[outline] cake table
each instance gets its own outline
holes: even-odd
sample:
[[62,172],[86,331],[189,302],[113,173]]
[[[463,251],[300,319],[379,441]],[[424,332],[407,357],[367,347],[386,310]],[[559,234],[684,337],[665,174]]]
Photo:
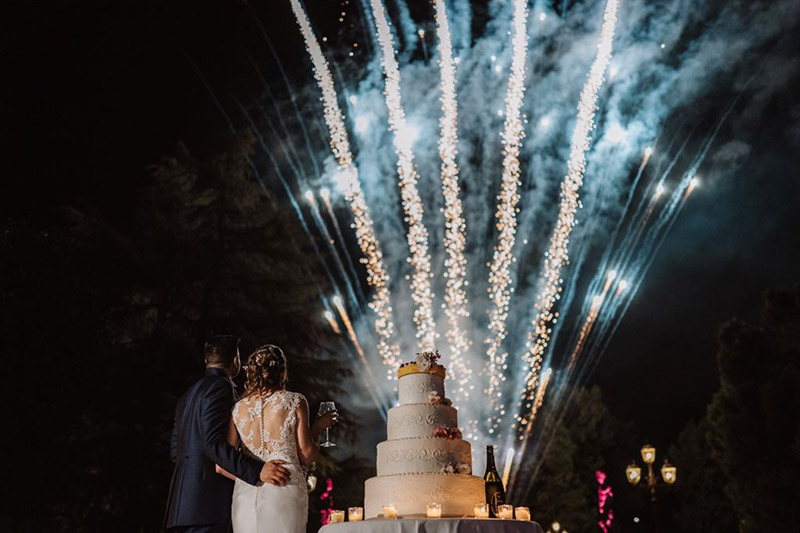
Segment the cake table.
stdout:
[[395,520],[375,519],[357,522],[346,522],[326,525],[321,528],[319,533],[543,533],[542,528],[535,522],[515,520],[461,518],[423,519],[399,519]]

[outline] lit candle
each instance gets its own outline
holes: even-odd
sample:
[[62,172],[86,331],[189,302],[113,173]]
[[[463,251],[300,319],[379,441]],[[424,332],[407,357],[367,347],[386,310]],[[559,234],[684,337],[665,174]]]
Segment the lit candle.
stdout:
[[502,504],[498,506],[497,513],[497,517],[501,519],[513,519],[513,515],[514,509],[512,505],[508,504]]
[[514,510],[517,521],[518,520],[531,521],[531,515],[530,511],[528,507],[515,507]]
[[427,504],[427,518],[441,518],[442,512],[441,504],[432,502]]
[[383,504],[383,517],[386,519],[397,519],[397,509],[394,503]]
[[485,519],[489,517],[489,508],[488,504],[484,503],[479,503],[474,506],[474,513],[476,518],[481,518]]
[[330,515],[329,523],[339,523],[344,522],[344,519],[345,515],[343,510],[331,510]]
[[357,522],[363,520],[363,507],[349,507],[348,510],[348,520],[351,522]]

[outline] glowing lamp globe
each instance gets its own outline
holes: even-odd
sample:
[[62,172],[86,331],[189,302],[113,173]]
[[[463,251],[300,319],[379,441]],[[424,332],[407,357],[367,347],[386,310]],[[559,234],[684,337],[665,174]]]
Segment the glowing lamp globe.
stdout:
[[634,464],[630,464],[626,469],[626,477],[628,481],[631,485],[637,485],[641,480],[641,468]]
[[671,485],[675,483],[677,476],[677,471],[676,467],[671,465],[666,459],[665,462],[661,469],[661,474],[663,479],[666,484]]
[[654,464],[656,456],[656,451],[655,447],[648,445],[644,445],[641,450],[641,456],[643,461],[647,464]]

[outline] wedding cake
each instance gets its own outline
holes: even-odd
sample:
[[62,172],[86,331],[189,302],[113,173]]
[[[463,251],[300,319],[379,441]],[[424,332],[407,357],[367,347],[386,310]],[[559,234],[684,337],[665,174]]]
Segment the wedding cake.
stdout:
[[388,410],[387,439],[377,445],[377,476],[367,480],[365,484],[365,518],[382,517],[384,505],[393,504],[399,517],[425,516],[428,503],[441,503],[442,516],[459,517],[472,514],[475,504],[485,501],[484,480],[472,474],[472,460],[470,443],[462,439],[458,428],[457,411],[446,398],[444,386],[445,368],[438,364],[439,353],[420,353],[415,362],[402,365],[398,371],[399,405]]

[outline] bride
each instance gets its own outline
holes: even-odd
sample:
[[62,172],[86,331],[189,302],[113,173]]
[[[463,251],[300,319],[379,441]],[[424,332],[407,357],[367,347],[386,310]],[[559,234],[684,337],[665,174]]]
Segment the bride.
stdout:
[[308,515],[308,496],[304,468],[312,463],[319,451],[319,438],[322,432],[336,422],[336,412],[329,413],[310,423],[309,407],[303,395],[285,390],[288,378],[286,359],[280,347],[265,344],[249,356],[245,368],[246,379],[244,396],[234,405],[228,437],[229,443],[235,447],[241,445],[244,452],[266,462],[275,461],[283,465],[287,472],[281,486],[271,485],[252,486],[238,479],[217,465],[217,473],[235,480],[232,507],[232,525],[235,533],[305,533]]

